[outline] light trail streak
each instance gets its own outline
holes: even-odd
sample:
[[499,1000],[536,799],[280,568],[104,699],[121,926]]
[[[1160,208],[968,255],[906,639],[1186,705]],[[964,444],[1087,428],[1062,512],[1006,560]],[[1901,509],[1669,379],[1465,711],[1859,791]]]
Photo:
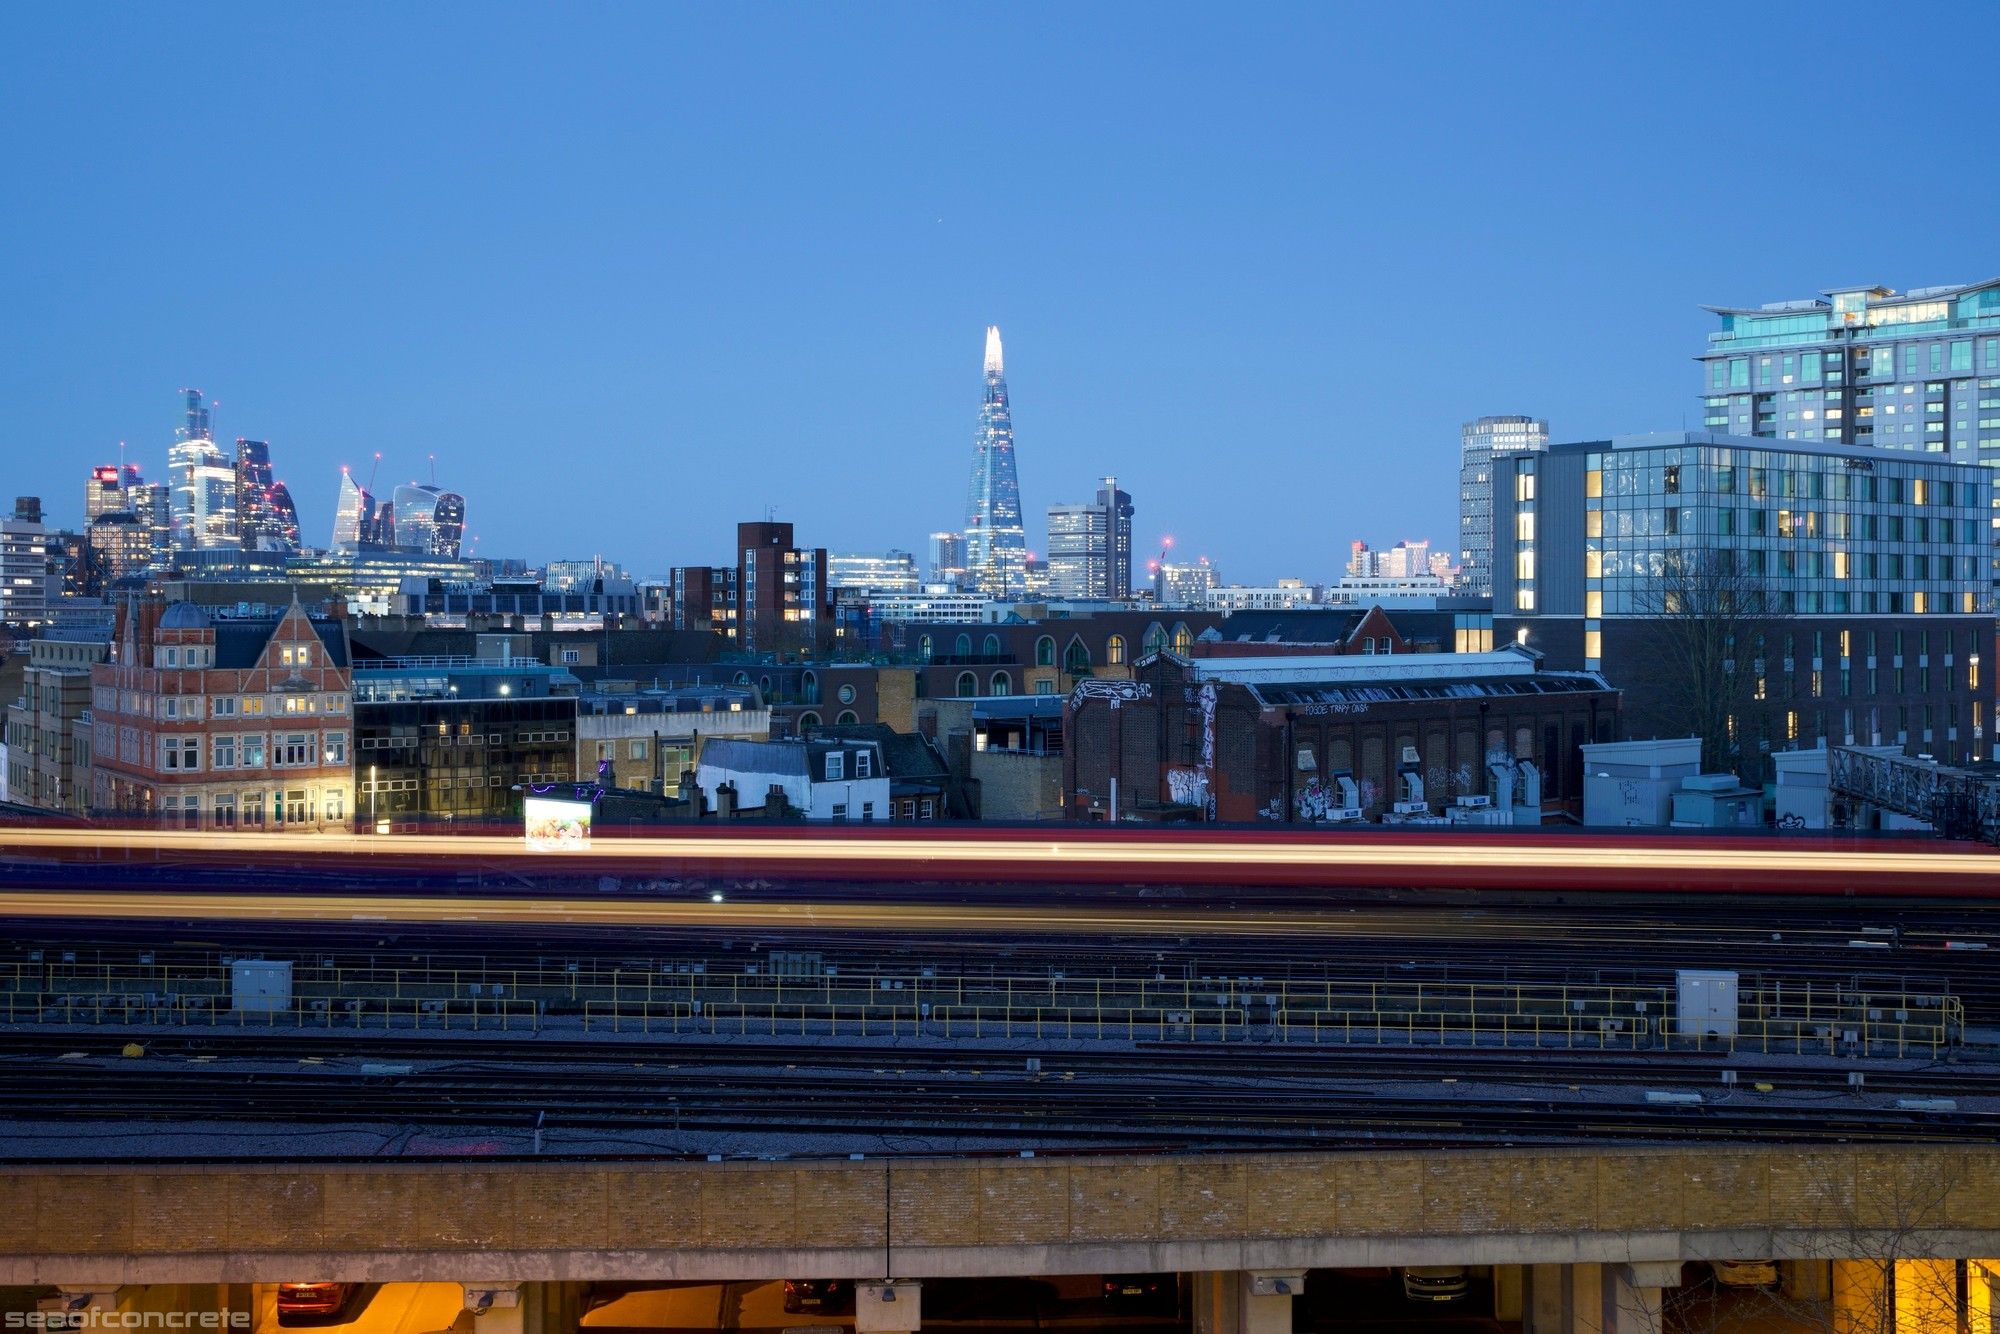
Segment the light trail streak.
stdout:
[[338,853],[357,860],[432,860],[441,863],[535,863],[558,875],[567,864],[639,863],[740,868],[813,864],[832,874],[854,866],[1032,868],[1047,876],[1052,867],[1190,873],[1201,869],[1327,871],[1419,868],[1607,873],[1633,871],[1725,873],[1740,877],[1790,873],[1894,875],[1919,879],[1985,876],[2000,890],[2000,857],[1982,852],[1863,851],[1800,847],[1647,844],[1622,836],[1507,842],[1447,843],[1448,834],[1407,840],[1372,837],[1280,842],[1219,835],[1208,838],[1162,838],[1126,833],[1053,839],[846,835],[603,838],[584,852],[558,854],[528,850],[521,839],[489,835],[212,834],[193,831],[115,831],[61,828],[10,828],[0,831],[0,854],[88,852],[109,863],[131,853],[183,854],[218,853],[241,859]]

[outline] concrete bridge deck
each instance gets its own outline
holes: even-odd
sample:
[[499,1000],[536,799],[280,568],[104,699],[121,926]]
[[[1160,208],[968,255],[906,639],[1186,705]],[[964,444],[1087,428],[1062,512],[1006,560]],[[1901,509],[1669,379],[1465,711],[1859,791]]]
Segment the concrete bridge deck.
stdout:
[[1416,1264],[1675,1263],[1716,1258],[1976,1257],[2000,1254],[2000,1145],[1937,1148],[1611,1148],[1250,1155],[633,1163],[447,1161],[213,1166],[14,1166],[0,1169],[0,1284],[280,1282],[306,1272],[326,1279],[491,1281],[1013,1275],[1140,1271],[1245,1271]]

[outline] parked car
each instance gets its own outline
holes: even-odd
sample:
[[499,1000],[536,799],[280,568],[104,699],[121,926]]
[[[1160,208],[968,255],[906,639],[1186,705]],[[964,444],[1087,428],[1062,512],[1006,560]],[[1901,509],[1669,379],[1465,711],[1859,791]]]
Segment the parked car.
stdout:
[[1465,1297],[1468,1290],[1467,1270],[1462,1266],[1410,1266],[1403,1269],[1403,1287],[1406,1298],[1412,1301],[1431,1303],[1456,1301]]
[[1178,1276],[1171,1273],[1132,1273],[1128,1274],[1105,1274],[1101,1276],[1101,1295],[1107,1307],[1143,1313],[1172,1313],[1178,1309]]
[[785,1280],[783,1310],[787,1313],[837,1313],[851,1311],[855,1302],[852,1281],[844,1279],[823,1280]]
[[335,1317],[343,1312],[353,1294],[355,1284],[332,1282],[313,1282],[309,1283],[282,1283],[277,1286],[276,1307],[279,1323],[286,1324],[302,1319]]
[[1779,1278],[1776,1262],[1769,1260],[1738,1261],[1734,1260],[1717,1260],[1711,1262],[1716,1281],[1721,1286],[1735,1288],[1770,1288],[1777,1285]]

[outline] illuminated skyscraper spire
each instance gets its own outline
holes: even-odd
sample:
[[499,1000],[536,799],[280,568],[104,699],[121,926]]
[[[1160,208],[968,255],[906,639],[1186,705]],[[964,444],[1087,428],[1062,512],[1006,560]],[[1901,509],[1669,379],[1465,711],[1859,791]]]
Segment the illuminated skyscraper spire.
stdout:
[[975,444],[975,458],[970,482],[965,540],[966,579],[974,590],[999,599],[1023,595],[1026,549],[1008,395],[1004,374],[1000,334],[996,325],[986,330],[984,369],[985,389]]

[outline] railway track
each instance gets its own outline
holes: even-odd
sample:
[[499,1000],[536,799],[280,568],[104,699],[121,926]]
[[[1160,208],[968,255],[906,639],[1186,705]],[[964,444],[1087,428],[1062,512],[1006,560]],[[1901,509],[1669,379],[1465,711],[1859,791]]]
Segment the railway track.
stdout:
[[176,1029],[0,1032],[0,1070],[11,1072],[70,1055],[115,1057],[129,1040],[144,1044],[148,1067],[196,1062],[424,1062],[441,1075],[482,1066],[550,1079],[559,1066],[615,1067],[642,1081],[669,1071],[690,1082],[735,1071],[793,1067],[888,1074],[934,1073],[942,1077],[1018,1077],[1034,1059],[1046,1083],[1062,1078],[1178,1074],[1281,1086],[1287,1081],[1453,1081],[1563,1089],[1584,1085],[1720,1091],[1725,1070],[1746,1090],[1762,1082],[1788,1092],[1853,1093],[1850,1072],[1860,1071],[1870,1094],[2000,1099],[2000,1064],[1829,1063],[1690,1051],[1598,1052],[1594,1051],[1278,1046],[1265,1043],[1143,1043],[1126,1050],[1065,1050],[1018,1044],[940,1046],[906,1040],[815,1042],[586,1038],[539,1035],[445,1035],[410,1032],[285,1031]]
[[1658,1106],[1617,1090],[1533,1091],[1470,1083],[1448,1096],[1420,1095],[1390,1086],[1125,1071],[1094,1078],[975,1077],[938,1070],[857,1073],[844,1068],[779,1070],[689,1068],[544,1070],[455,1066],[376,1076],[324,1068],[258,1069],[149,1061],[10,1064],[0,1088],[0,1116],[15,1123],[34,1120],[315,1125],[381,1124],[425,1127],[668,1132],[681,1136],[728,1131],[919,1137],[934,1145],[965,1139],[1155,1147],[1162,1143],[1232,1147],[1380,1145],[1385,1142],[1550,1143],[1603,1139],[1762,1142],[1987,1141],[2000,1132],[2000,1114],[1934,1112],[1828,1103],[1805,1108],[1741,1100]]
[[[1703,1055],[1553,1058],[1549,1054],[1460,1052],[1247,1051],[1236,1045],[1043,1055],[1041,1071],[1026,1071],[1019,1052],[693,1043],[404,1037],[355,1043],[336,1035],[205,1036],[190,1050],[111,1060],[116,1040],[78,1044],[70,1034],[12,1034],[0,1042],[0,1122],[61,1121],[357,1125],[671,1132],[681,1135],[739,1132],[921,1138],[933,1142],[1010,1138],[1026,1144],[1249,1147],[1556,1142],[1590,1139],[1775,1141],[1983,1141],[2000,1133],[2000,1115],[1976,1107],[1942,1112],[1887,1104],[1892,1093],[2000,1105],[2000,1069],[1921,1068],[1871,1072],[1865,1099],[1847,1087],[1845,1072],[1790,1063],[1730,1065]],[[1701,1090],[1699,1103],[1654,1105],[1640,1089]],[[1742,1094],[1723,1090],[1720,1069],[1736,1068]],[[1765,1100],[1748,1091],[1759,1081],[1775,1084],[1782,1097]]]

